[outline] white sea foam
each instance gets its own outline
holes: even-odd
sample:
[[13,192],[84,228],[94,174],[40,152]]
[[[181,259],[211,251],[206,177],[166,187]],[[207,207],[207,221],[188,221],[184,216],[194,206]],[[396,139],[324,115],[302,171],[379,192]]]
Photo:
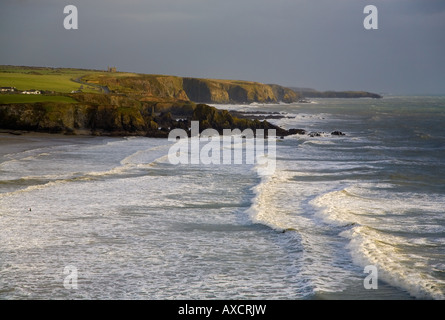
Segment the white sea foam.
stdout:
[[412,295],[418,298],[432,299],[444,299],[445,281],[432,277],[429,273],[429,266],[426,262],[425,255],[421,256],[403,252],[402,247],[406,245],[406,239],[382,233],[375,230],[367,228],[363,226],[359,226],[341,234],[350,239],[349,247],[355,263],[363,266],[370,265],[374,265],[378,267],[380,278],[395,286],[405,289]]
[[283,232],[297,242],[293,245],[301,248],[302,253],[295,262],[296,267],[294,271],[311,289],[311,294],[322,292],[340,292],[346,288],[348,282],[356,278],[354,272],[346,268],[336,266],[348,264],[348,258],[342,248],[340,239],[338,244],[332,241],[329,228],[311,212],[311,208],[304,204],[306,199],[317,192],[319,186],[315,184],[299,184],[294,182],[295,172],[284,170],[277,170],[273,175],[262,177],[259,184],[253,188],[255,196],[250,207],[246,212],[253,222],[264,224],[277,231]]
[[[379,185],[376,191],[376,185],[362,184],[324,194],[313,201],[313,205],[320,207],[324,218],[330,223],[354,226],[340,235],[350,240],[348,247],[355,262],[361,266],[372,265],[378,266],[379,274],[383,280],[395,286],[405,289],[412,295],[419,298],[428,298],[441,299],[445,298],[445,282],[429,275],[428,252],[424,249],[421,256],[416,253],[419,248],[430,245],[430,241],[416,235],[416,233],[436,233],[445,231],[443,226],[430,226],[426,228],[418,225],[419,221],[418,216],[409,216],[406,212],[415,211],[420,207],[429,212],[433,219],[441,212],[437,205],[438,202],[424,195],[399,198],[396,193],[389,197],[387,193],[379,192],[378,189],[388,189],[386,185]],[[394,220],[394,215],[405,217],[404,219]],[[396,235],[402,232],[403,235]]]

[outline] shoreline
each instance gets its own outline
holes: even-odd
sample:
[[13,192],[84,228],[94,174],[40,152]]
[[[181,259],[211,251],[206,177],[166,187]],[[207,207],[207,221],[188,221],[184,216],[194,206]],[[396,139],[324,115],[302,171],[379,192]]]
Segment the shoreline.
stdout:
[[285,136],[291,134],[288,130],[269,123],[266,119],[259,120],[259,118],[252,115],[238,113],[233,111],[223,110],[204,104],[194,105],[187,109],[182,105],[177,106],[173,105],[164,107],[131,107],[127,108],[112,106],[93,106],[74,104],[61,106],[57,105],[42,106],[41,104],[17,104],[12,107],[8,105],[0,105],[0,132],[12,135],[19,135],[34,132],[69,135],[108,136],[112,137],[133,136],[143,136],[157,138],[167,138],[173,129],[182,129],[190,133],[191,121],[199,121],[201,131],[211,128],[222,134],[225,129],[255,130],[260,129],[275,129],[278,136]]

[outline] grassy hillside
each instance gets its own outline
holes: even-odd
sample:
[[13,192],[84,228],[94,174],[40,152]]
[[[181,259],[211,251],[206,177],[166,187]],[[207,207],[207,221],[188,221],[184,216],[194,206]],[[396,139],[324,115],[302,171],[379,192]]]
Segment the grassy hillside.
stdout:
[[113,93],[127,95],[135,97],[138,96],[139,99],[143,100],[166,99],[188,101],[189,99],[183,88],[183,83],[182,78],[174,76],[137,74],[129,73],[96,73],[87,75],[81,78],[83,82],[96,85],[105,86]]
[[[64,93],[68,93],[72,91],[78,90],[81,84],[72,81],[87,74],[97,73],[98,71],[73,69],[58,69],[50,68],[28,67],[0,66],[0,87],[15,87],[19,90],[28,90],[32,89]],[[83,92],[93,92],[97,91],[97,88],[84,86]]]
[[182,101],[193,101],[199,103],[216,103],[221,104],[258,102],[262,103],[291,102],[298,101],[299,94],[287,88],[276,85],[270,85],[248,81],[188,78],[165,75],[140,74],[123,72],[108,72],[96,70],[32,67],[0,66],[0,87],[5,86],[15,87],[19,90],[28,90],[32,89],[62,93],[69,93],[80,89],[85,93],[102,92],[105,87],[111,93],[130,96],[142,101],[157,101],[161,100]]

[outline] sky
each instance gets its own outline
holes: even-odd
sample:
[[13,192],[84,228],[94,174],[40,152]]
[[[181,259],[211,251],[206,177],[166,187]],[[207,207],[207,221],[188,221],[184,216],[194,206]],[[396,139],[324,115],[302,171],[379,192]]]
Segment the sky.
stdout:
[[[386,94],[445,94],[445,0],[144,0],[0,0],[0,65],[15,65],[103,69],[114,65],[120,71],[205,78],[245,80],[322,90],[362,90]],[[75,5],[78,10],[78,30],[65,30],[63,23],[66,16],[63,12],[65,5]],[[378,10],[378,30],[365,30],[363,23],[367,15],[363,12],[366,5],[374,5]]]

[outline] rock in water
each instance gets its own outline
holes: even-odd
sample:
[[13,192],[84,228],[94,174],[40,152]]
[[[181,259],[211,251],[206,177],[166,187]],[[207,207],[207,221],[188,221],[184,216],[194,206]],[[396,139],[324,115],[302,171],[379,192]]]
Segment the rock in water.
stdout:
[[302,135],[306,134],[306,131],[303,129],[289,129],[288,132],[289,130],[289,134],[293,135],[295,134]]

